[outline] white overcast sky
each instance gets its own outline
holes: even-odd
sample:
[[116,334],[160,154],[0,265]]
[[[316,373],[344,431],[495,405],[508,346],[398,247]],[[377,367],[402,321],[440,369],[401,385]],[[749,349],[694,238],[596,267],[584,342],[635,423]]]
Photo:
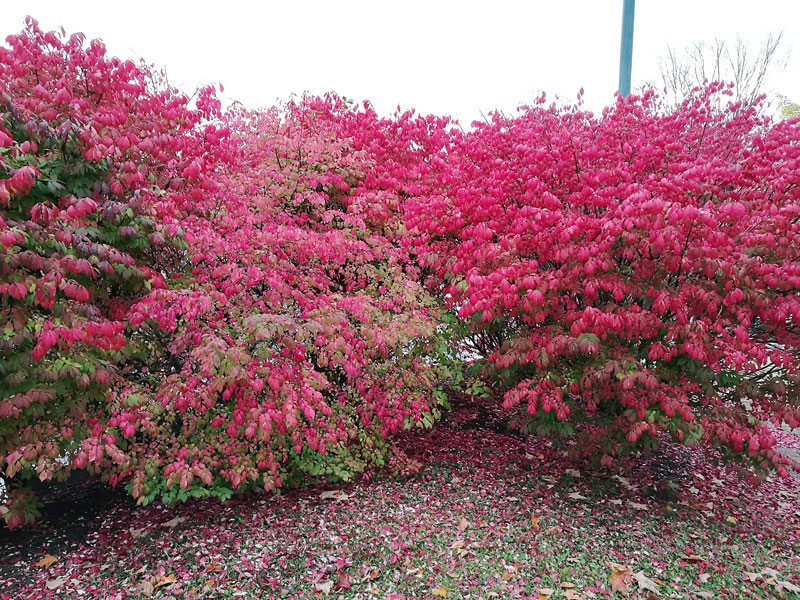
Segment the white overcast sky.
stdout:
[[[453,115],[466,125],[494,107],[510,112],[521,103],[529,102],[542,90],[571,102],[583,86],[587,108],[597,110],[612,102],[618,79],[622,0],[418,1],[349,0],[333,1],[272,0],[193,2],[167,0],[95,1],[4,0],[0,13],[0,39],[22,30],[26,14],[35,17],[46,30],[63,26],[68,34],[76,31],[104,40],[110,53],[124,58],[142,58],[166,69],[171,82],[189,93],[202,83],[222,82],[224,103],[237,99],[249,107],[269,106],[293,93],[335,91],[357,101],[369,99],[381,114],[391,114],[398,104],[421,112]],[[742,37],[754,50],[769,33],[784,32],[784,50],[792,50],[787,68],[773,77],[768,88],[800,103],[800,0],[638,0],[636,4],[632,88],[658,79],[658,62],[669,44],[679,49],[695,42]]]

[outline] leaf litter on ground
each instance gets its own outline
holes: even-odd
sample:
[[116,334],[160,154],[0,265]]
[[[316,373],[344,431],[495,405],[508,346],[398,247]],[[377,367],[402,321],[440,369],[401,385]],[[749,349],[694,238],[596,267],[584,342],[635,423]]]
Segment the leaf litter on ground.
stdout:
[[224,503],[202,500],[171,507],[155,505],[140,508],[125,500],[109,506],[91,522],[87,534],[59,551],[40,543],[31,561],[22,560],[24,537],[16,532],[0,541],[0,600],[98,597],[114,599],[175,598],[418,598],[613,598],[800,597],[798,480],[770,478],[760,484],[738,476],[733,468],[715,466],[705,451],[665,443],[661,451],[673,469],[681,467],[678,500],[662,501],[645,493],[658,479],[659,464],[645,460],[623,475],[593,469],[591,464],[569,462],[560,447],[543,438],[511,435],[463,425],[474,418],[469,404],[456,407],[434,431],[404,433],[400,440],[402,450],[425,465],[418,474],[404,479],[377,477],[354,485],[246,495]]

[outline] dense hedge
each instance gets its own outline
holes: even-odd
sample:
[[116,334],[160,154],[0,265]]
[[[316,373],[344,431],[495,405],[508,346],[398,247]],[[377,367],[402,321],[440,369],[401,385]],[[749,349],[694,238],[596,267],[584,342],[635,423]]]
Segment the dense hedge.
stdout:
[[346,479],[381,468],[409,467],[391,443],[394,431],[433,425],[445,403],[444,387],[461,384],[464,358],[502,398],[522,429],[565,433],[582,420],[607,465],[619,454],[655,442],[661,430],[686,443],[713,441],[762,468],[787,472],[766,423],[798,425],[797,363],[800,276],[798,130],[794,122],[772,123],[754,108],[730,104],[721,85],[700,91],[675,112],[663,111],[653,93],[621,99],[597,117],[577,107],[544,106],[544,98],[514,119],[499,115],[466,133],[441,118],[402,113],[389,120],[331,94],[257,112],[236,106],[223,113],[211,87],[189,100],[149,67],[107,57],[101,43],[42,31],[32,21],[0,51],[0,466],[13,488],[3,514],[12,528],[37,517],[37,501],[23,486],[28,479],[66,478],[73,469],[87,469],[116,485],[123,482],[140,502],[228,495],[257,486],[268,490],[314,477]]
[[409,203],[408,219],[437,283],[470,328],[469,340],[523,428],[569,432],[574,422],[589,421],[604,461],[640,445],[655,444],[661,429],[684,443],[708,440],[751,459],[760,468],[786,472],[787,459],[778,453],[768,424],[798,426],[798,366],[800,290],[800,129],[792,122],[773,123],[752,107],[729,103],[730,89],[716,84],[685,101],[678,111],[665,112],[652,92],[623,99],[597,116],[576,107],[544,106],[544,99],[515,118],[499,116],[454,141],[440,178],[448,183],[447,193],[422,196]]

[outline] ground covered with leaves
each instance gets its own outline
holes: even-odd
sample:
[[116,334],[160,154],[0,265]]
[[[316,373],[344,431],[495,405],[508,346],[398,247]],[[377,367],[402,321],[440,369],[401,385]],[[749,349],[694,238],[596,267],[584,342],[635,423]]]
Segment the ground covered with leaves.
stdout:
[[227,502],[198,501],[173,507],[136,507],[127,496],[92,482],[51,491],[43,521],[32,528],[0,533],[0,599],[49,598],[387,598],[568,598],[800,598],[799,514],[800,480],[770,478],[756,485],[729,467],[719,467],[701,450],[669,445],[639,461],[624,477],[567,460],[564,449],[542,438],[516,436],[482,407],[465,402],[456,407],[434,431],[407,434],[400,440],[404,450],[421,465],[418,472],[403,479],[379,478],[349,486],[322,486],[276,495],[250,495]]

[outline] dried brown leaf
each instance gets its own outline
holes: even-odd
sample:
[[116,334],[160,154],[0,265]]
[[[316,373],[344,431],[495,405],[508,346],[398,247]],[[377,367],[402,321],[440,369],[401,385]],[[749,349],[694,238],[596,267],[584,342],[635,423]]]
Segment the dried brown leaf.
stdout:
[[162,575],[158,577],[154,587],[157,589],[163,587],[171,585],[178,582],[178,581],[174,574],[170,574],[166,576]]
[[656,593],[658,593],[660,590],[659,586],[651,579],[645,575],[642,571],[633,574],[633,576],[637,583],[639,588],[645,590]]
[[325,596],[329,595],[333,587],[333,582],[327,581],[325,582],[319,582],[315,584],[315,590],[325,595]]
[[155,587],[151,580],[144,580],[139,586],[140,591],[147,596],[153,595],[155,591]]
[[350,579],[348,573],[344,571],[340,571],[337,578],[336,586],[342,589],[350,589],[351,587]]
[[615,563],[609,563],[611,570],[609,577],[609,581],[612,589],[612,593],[617,591],[624,596],[630,595],[630,591],[628,585],[633,582],[633,571],[629,567]]
[[186,517],[178,516],[162,524],[163,527],[173,528],[187,520]]
[[68,579],[62,576],[52,580],[48,580],[45,585],[48,590],[53,590],[58,588],[68,581]]
[[45,556],[35,563],[33,565],[47,569],[49,569],[55,563],[59,560],[57,557],[53,556],[46,552]]

